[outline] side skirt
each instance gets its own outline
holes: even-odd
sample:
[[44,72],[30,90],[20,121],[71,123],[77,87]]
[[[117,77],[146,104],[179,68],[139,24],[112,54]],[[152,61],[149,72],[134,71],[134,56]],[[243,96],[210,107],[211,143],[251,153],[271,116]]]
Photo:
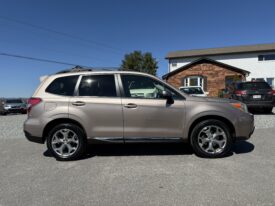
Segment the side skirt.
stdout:
[[151,138],[149,137],[144,138],[134,137],[121,138],[115,137],[95,137],[87,140],[90,143],[106,144],[111,143],[172,143],[185,142],[182,138],[174,137],[165,138],[161,137],[160,138],[156,137]]

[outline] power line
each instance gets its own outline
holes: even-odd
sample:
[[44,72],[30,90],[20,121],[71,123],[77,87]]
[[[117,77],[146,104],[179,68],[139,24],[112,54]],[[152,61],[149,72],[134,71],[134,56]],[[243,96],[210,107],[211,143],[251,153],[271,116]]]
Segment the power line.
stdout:
[[52,33],[57,34],[59,35],[68,37],[72,39],[75,39],[89,43],[90,43],[103,47],[114,50],[121,52],[123,52],[123,51],[119,49],[108,45],[100,42],[88,40],[84,38],[82,38],[78,36],[63,32],[55,30],[45,27],[44,27],[30,23],[23,21],[7,17],[0,15],[0,18],[7,21],[14,22],[18,24],[26,25],[27,26],[37,29],[46,31]]
[[38,61],[43,62],[52,63],[65,65],[74,66],[88,67],[90,66],[85,66],[77,64],[70,63],[58,61],[56,60],[52,60],[40,58],[25,56],[21,55],[13,54],[8,53],[0,52],[0,55],[3,56],[7,56],[17,58],[26,59],[34,61]]
[[[72,56],[77,56],[82,58],[86,58],[86,59],[88,58],[94,60],[92,61],[102,62],[106,62],[106,59],[95,57],[92,56],[79,54],[78,52],[73,52],[71,53],[72,50],[68,50],[70,51],[69,53],[67,49],[66,51],[56,49],[52,49],[47,47],[43,47],[39,46],[39,49],[45,50],[61,54],[64,54]],[[9,44],[16,45],[20,44],[23,45],[27,46],[27,45],[21,42],[20,43],[10,42],[12,41],[7,41],[5,40],[4,42]]]

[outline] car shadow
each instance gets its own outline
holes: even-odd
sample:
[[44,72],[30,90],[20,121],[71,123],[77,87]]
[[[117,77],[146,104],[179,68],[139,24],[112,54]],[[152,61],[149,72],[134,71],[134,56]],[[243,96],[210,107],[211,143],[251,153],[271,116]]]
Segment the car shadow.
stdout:
[[[138,143],[136,144],[92,144],[87,147],[86,154],[80,159],[86,159],[91,158],[97,156],[156,156],[167,155],[190,155],[194,154],[193,150],[189,144],[179,143]],[[233,144],[232,150],[225,156],[228,157],[234,154],[242,154],[251,152],[254,150],[254,146],[252,143],[245,141],[240,141]],[[46,150],[43,155],[47,157],[53,157],[49,150]]]
[[236,154],[240,154],[249,153],[253,151],[255,147],[253,144],[247,141],[239,141],[235,143],[234,143],[232,148],[232,152],[234,152]]

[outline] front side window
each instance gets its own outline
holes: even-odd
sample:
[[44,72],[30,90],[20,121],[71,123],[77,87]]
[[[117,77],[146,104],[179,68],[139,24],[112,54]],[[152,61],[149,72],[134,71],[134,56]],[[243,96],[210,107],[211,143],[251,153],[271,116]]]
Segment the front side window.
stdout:
[[274,78],[267,78],[266,81],[271,87],[274,87]]
[[162,93],[163,91],[167,91],[171,92],[174,98],[177,99],[181,98],[180,96],[173,91],[167,87],[161,82],[145,76],[133,75],[121,75],[122,82],[124,91],[126,97],[130,98],[134,98],[155,99],[163,99],[162,97]]
[[117,96],[115,82],[114,75],[92,75],[90,76],[83,76],[81,80],[81,82],[79,86],[78,93],[79,96],[88,96],[107,97],[115,97]]
[[79,76],[66,76],[68,77],[63,77],[57,78],[47,87],[46,92],[49,93],[58,95],[69,96],[73,96],[74,91],[75,87],[77,81]]

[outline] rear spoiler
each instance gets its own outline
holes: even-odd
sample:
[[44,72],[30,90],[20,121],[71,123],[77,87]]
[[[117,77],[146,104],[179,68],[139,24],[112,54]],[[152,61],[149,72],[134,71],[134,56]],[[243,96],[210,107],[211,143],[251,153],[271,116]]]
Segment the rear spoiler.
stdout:
[[41,76],[40,78],[40,82],[42,82],[49,76],[45,75],[47,76]]

